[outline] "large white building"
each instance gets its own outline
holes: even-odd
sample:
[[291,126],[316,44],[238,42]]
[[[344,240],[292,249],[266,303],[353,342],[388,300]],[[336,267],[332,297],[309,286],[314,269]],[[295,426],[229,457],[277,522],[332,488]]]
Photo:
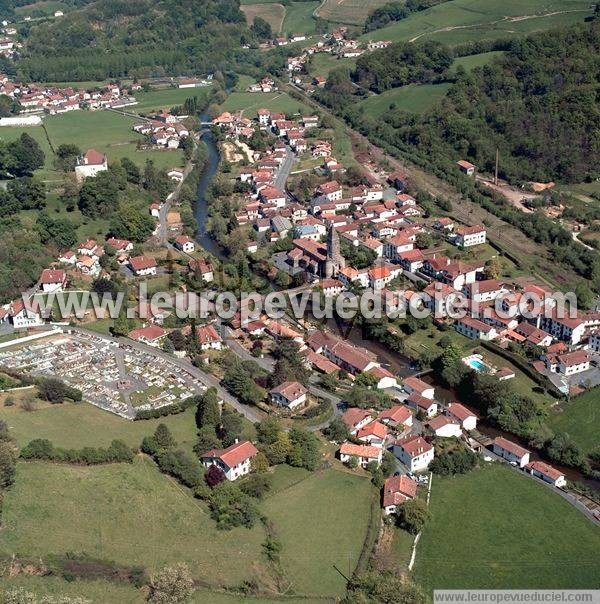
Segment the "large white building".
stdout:
[[434,447],[421,436],[412,435],[400,439],[394,442],[393,447],[393,452],[396,457],[413,472],[418,472],[426,469],[434,458]]
[[84,155],[79,158],[78,163],[75,168],[75,172],[78,180],[84,180],[85,178],[97,176],[100,172],[108,170],[107,156],[93,149],[89,149]]
[[504,459],[511,463],[517,464],[521,468],[529,464],[530,452],[524,448],[502,437],[497,437],[493,442],[493,452]]

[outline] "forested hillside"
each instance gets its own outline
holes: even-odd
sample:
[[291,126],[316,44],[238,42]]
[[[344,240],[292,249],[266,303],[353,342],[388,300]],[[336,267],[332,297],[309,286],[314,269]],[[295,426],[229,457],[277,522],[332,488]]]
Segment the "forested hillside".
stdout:
[[71,12],[58,21],[46,22],[31,28],[18,68],[24,79],[54,81],[100,79],[136,75],[160,75],[164,73],[179,74],[187,70],[197,72],[212,70],[241,52],[241,43],[252,41],[252,35],[248,29],[238,0],[101,0]]
[[[409,81],[431,81],[431,75],[456,79],[446,98],[432,109],[420,115],[408,114],[393,108],[376,120],[361,110],[336,78],[331,79],[329,89],[321,93],[330,106],[345,107],[346,117],[376,138],[420,154],[440,167],[452,166],[457,159],[468,159],[484,170],[492,170],[497,147],[501,156],[501,175],[512,181],[548,181],[579,182],[600,176],[600,113],[598,75],[600,68],[600,21],[587,25],[535,35],[512,43],[505,55],[486,66],[467,73],[459,69],[458,75],[440,74],[440,61],[432,71],[415,72],[410,63],[393,59],[398,51],[391,47],[360,60],[352,77],[376,91],[388,89],[391,84]],[[436,51],[436,58],[445,57],[441,51]],[[427,49],[430,58],[432,49]]]

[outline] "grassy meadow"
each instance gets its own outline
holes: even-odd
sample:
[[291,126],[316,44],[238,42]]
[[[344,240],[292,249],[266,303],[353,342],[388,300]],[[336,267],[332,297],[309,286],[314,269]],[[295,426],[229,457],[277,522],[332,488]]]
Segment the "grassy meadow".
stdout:
[[130,108],[132,112],[143,114],[164,109],[168,110],[175,106],[182,105],[187,98],[198,97],[199,100],[207,97],[211,89],[208,85],[204,87],[190,88],[173,88],[153,89],[148,92],[138,91],[135,92],[135,97],[139,103]]
[[285,576],[291,583],[291,588],[297,593],[315,596],[335,597],[343,594],[346,582],[340,572],[345,574],[353,572],[366,536],[372,492],[372,488],[368,478],[335,470],[327,470],[308,475],[302,481],[299,474],[291,478],[284,466],[275,471],[276,476],[280,469],[286,472],[287,488],[279,482],[278,491],[267,497],[262,507],[265,513],[272,523],[282,545],[281,562]]
[[278,112],[293,115],[300,113],[304,115],[309,115],[313,113],[311,109],[301,101],[294,99],[284,92],[278,91],[269,93],[232,92],[221,106],[223,111],[235,112],[243,110],[244,116],[252,119],[256,117],[258,109],[265,108],[273,112]]
[[600,547],[600,530],[558,495],[547,488],[503,465],[495,464],[461,476],[433,479],[430,509],[432,516],[423,533],[417,549],[415,579],[430,592],[434,589],[572,589],[595,588],[600,571],[600,559],[597,554]]
[[454,61],[451,68],[455,70],[459,67],[463,67],[466,71],[470,71],[478,67],[481,67],[487,65],[495,59],[502,56],[505,52],[501,51],[491,51],[488,52],[460,57],[457,57]]
[[251,26],[257,16],[269,23],[274,34],[281,32],[284,19],[286,15],[286,8],[281,4],[274,2],[269,3],[245,4],[241,6],[241,10],[245,14],[247,23]]
[[315,20],[313,16],[314,11],[318,7],[320,3],[316,1],[308,1],[306,2],[292,2],[285,7],[285,17],[282,28],[284,32],[288,34],[297,33],[301,33],[310,35],[315,34]]
[[237,585],[252,575],[254,565],[261,562],[261,543],[264,539],[264,532],[259,524],[251,530],[240,528],[229,531],[219,531],[203,505],[175,482],[158,471],[153,462],[139,458],[132,464],[111,464],[93,467],[81,467],[35,462],[22,462],[18,466],[15,484],[4,498],[3,515],[4,530],[0,536],[0,550],[6,553],[18,553],[24,556],[43,556],[75,551],[129,565],[143,565],[151,571],[177,561],[186,561],[195,576],[215,585]]
[[386,4],[388,0],[324,0],[316,12],[317,16],[332,22],[353,25],[362,25],[370,13],[376,9]]
[[573,398],[570,402],[561,404],[559,410],[552,410],[548,418],[548,423],[554,431],[566,432],[581,448],[586,453],[600,445],[600,390],[597,388]]
[[594,10],[586,0],[452,0],[410,15],[406,19],[362,36],[363,40],[376,40],[413,41],[420,38],[433,39],[451,45],[486,39],[516,37],[534,32],[583,21]]
[[448,83],[437,84],[409,85],[389,90],[376,96],[371,96],[361,102],[361,106],[364,107],[366,113],[371,116],[378,116],[392,110],[397,110],[406,111],[412,113],[420,113],[424,112],[433,106],[443,98],[447,93],[451,85]]

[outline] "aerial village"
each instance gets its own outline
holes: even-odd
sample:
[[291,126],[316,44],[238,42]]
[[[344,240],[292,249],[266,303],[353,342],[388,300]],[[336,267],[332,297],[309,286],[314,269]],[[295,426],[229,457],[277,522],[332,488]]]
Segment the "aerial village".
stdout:
[[[559,318],[550,290],[527,277],[503,278],[493,270],[493,256],[478,256],[481,249],[488,250],[486,226],[461,224],[421,206],[406,172],[373,166],[365,157],[362,184],[349,184],[347,176],[352,170],[335,157],[333,141],[324,137],[318,115],[286,115],[259,107],[255,114],[223,112],[211,121],[219,141],[250,150],[233,163],[232,177],[244,186],[234,218],[250,235],[246,251],[250,256],[279,242],[287,244],[267,257],[274,270],[286,273],[295,287],[317,289],[328,299],[350,292],[370,290],[385,299],[406,302],[417,293],[430,295],[426,305],[437,313],[433,324],[479,342],[493,342],[501,347],[533,347],[537,352],[531,368],[549,379],[561,393],[574,393],[600,384],[600,313],[580,312],[576,318]],[[379,411],[336,404],[335,416],[340,418],[350,434],[337,450],[340,462],[366,468],[381,464],[385,450],[394,453],[400,471],[385,482],[382,506],[391,515],[401,503],[416,496],[418,485],[428,483],[423,474],[437,454],[434,442],[453,436],[478,451],[477,415],[460,403],[438,400],[435,387],[415,375],[399,378],[368,349],[311,325],[263,317],[243,322],[239,315],[227,327],[217,318],[196,327],[199,346],[209,365],[211,353],[230,347],[243,358],[264,357],[270,347],[283,340],[295,341],[304,364],[315,376],[340,373],[351,383],[363,375],[395,401],[393,407]],[[175,360],[185,359],[185,351],[164,353],[164,344],[173,329],[162,325],[170,312],[152,308],[140,315],[141,326],[128,333],[129,344],[112,345],[105,339],[66,328],[54,337],[0,354],[0,365],[34,374],[53,373],[83,391],[86,401],[130,419],[141,409],[156,409],[190,397],[195,388],[205,389],[208,383],[196,374],[182,372]],[[115,252],[124,273],[131,282],[149,281],[166,271],[159,261],[124,239],[107,238],[105,242],[81,241],[76,250],[64,250],[40,276],[36,292],[46,294],[68,291],[74,279],[106,276],[101,260],[108,246]],[[153,202],[148,211],[155,220],[154,242],[164,226],[171,241],[162,241],[184,257],[188,273],[206,286],[216,288],[214,260],[167,219],[172,205],[169,199]],[[543,462],[530,460],[530,451],[502,436],[489,443],[489,453],[557,487],[565,486],[565,475]],[[288,380],[270,390],[261,408],[290,418],[318,404],[315,388]],[[163,113],[133,127],[157,145],[171,147],[190,134],[176,116]],[[208,452],[202,462],[221,466],[231,481],[248,473],[255,447],[245,440],[225,450]],[[42,316],[33,296],[29,305],[18,299],[0,309],[0,323],[22,330],[41,327],[50,320]],[[82,156],[75,169],[78,179],[90,178],[109,168],[106,156],[92,149]],[[510,381],[515,374],[478,353],[462,359],[470,369]],[[532,319],[524,316],[518,301],[534,293],[544,302],[542,312]],[[446,302],[460,292],[473,312],[454,320]],[[306,199],[293,183],[307,174],[313,176],[315,185]],[[456,168],[471,178],[477,167],[457,157]],[[255,132],[269,142],[265,152],[251,147]],[[504,310],[513,310],[511,318],[503,318],[493,309],[499,299]],[[263,77],[257,89],[276,89],[275,81]],[[359,254],[370,261],[360,268],[353,267],[353,257]],[[40,101],[48,100],[45,91],[27,91]],[[184,178],[181,171],[170,174],[175,184]],[[295,164],[303,167],[297,175],[291,172]],[[119,99],[120,90],[105,92]],[[348,48],[344,36],[335,42]],[[256,355],[256,340],[264,341]]]

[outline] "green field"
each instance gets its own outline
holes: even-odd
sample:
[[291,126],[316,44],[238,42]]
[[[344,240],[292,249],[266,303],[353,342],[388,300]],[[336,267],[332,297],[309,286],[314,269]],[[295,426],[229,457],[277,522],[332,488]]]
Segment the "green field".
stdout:
[[164,109],[168,110],[175,106],[182,105],[187,98],[198,97],[199,100],[207,97],[211,88],[207,86],[206,87],[190,88],[169,88],[152,90],[148,92],[138,91],[135,92],[135,97],[138,101],[138,104],[131,107],[130,110],[135,113],[143,114]]
[[327,77],[331,70],[341,68],[346,68],[350,70],[354,69],[356,64],[356,59],[352,58],[339,58],[336,56],[326,53],[316,53],[310,57],[310,74],[313,76],[320,76]]
[[236,92],[231,93],[225,102],[221,106],[222,110],[232,112],[243,110],[244,116],[252,119],[256,117],[257,110],[261,108],[265,108],[275,112],[279,112],[291,115],[301,112],[304,116],[312,114],[312,110],[300,101],[294,99],[284,92],[276,91],[271,93],[258,93]]
[[270,2],[272,3],[263,3],[249,4],[241,6],[241,10],[245,14],[246,20],[249,25],[253,24],[256,17],[260,18],[267,22],[271,27],[273,34],[279,34],[282,30],[283,23],[286,13],[286,7],[279,3]]
[[179,445],[190,450],[196,439],[196,429],[193,410],[159,419],[133,422],[104,411],[88,403],[74,404],[66,403],[59,405],[50,405],[28,413],[16,406],[10,407],[0,407],[0,419],[6,421],[13,436],[21,447],[35,438],[49,439],[57,446],[68,448],[80,448],[86,446],[106,446],[114,439],[120,439],[133,447],[139,446],[143,437],[152,434],[159,423],[166,423]]
[[[436,40],[451,45],[477,40],[514,37],[571,23],[582,22],[593,10],[589,2],[582,0],[452,0],[413,14],[401,21],[381,29],[362,35],[361,40],[377,40],[412,41],[423,38]],[[558,12],[562,14],[551,15]]]
[[332,22],[354,25],[362,25],[370,13],[376,9],[386,4],[389,0],[324,0],[316,13],[320,17]]
[[478,67],[481,67],[488,64],[495,59],[503,55],[504,51],[491,51],[489,52],[465,56],[456,58],[453,63],[451,69],[456,70],[459,66],[463,67],[466,71],[470,71]]
[[443,98],[447,93],[451,85],[450,83],[438,84],[410,85],[389,90],[376,96],[371,96],[360,103],[365,110],[365,113],[370,116],[378,116],[390,110],[401,110],[413,113],[420,113],[424,112],[433,106]]
[[152,159],[158,168],[169,168],[184,165],[183,152],[178,150],[167,151],[163,150],[137,151],[136,146],[137,141],[144,140],[142,136],[132,131],[132,126],[139,120],[109,111],[77,111],[46,118],[45,123],[52,144],[56,149],[60,144],[71,143],[77,144],[83,151],[92,148],[104,153],[108,156],[109,161],[114,161],[126,156],[142,167],[148,159]]
[[63,2],[52,0],[45,0],[38,2],[32,2],[23,6],[19,6],[15,8],[15,13],[21,17],[36,15],[53,15],[55,11],[60,10],[64,11],[68,8]]
[[315,20],[313,17],[313,12],[321,3],[310,1],[308,2],[293,2],[286,6],[285,17],[283,23],[283,31],[288,34],[297,33],[307,34],[311,35],[315,33]]
[[560,411],[552,411],[548,418],[548,423],[554,431],[566,432],[585,452],[589,452],[592,448],[600,446],[600,389],[597,388],[573,398],[570,403],[562,403]]
[[0,550],[7,554],[16,553],[25,556],[42,556],[75,551],[129,565],[142,565],[151,570],[176,561],[186,562],[195,576],[215,585],[238,585],[253,574],[253,566],[261,563],[261,544],[265,533],[259,525],[251,530],[241,528],[228,531],[219,531],[203,506],[172,480],[158,472],[153,462],[139,458],[134,464],[114,464],[92,467],[81,467],[33,462],[19,464],[15,484],[4,498],[3,513],[3,530],[0,536]]
[[298,594],[330,596],[342,596],[346,581],[334,566],[345,574],[353,572],[366,535],[372,491],[369,479],[336,470],[327,470],[314,474],[293,486],[283,489],[266,500],[263,506],[266,515],[272,521],[283,547],[281,557],[283,570],[287,579],[291,581],[291,588]]
[[434,477],[430,505],[432,518],[426,527],[417,548],[415,580],[428,590],[439,589],[567,589],[595,588],[600,571],[600,530],[558,495],[549,489],[502,465],[494,464],[466,475],[449,478]]

